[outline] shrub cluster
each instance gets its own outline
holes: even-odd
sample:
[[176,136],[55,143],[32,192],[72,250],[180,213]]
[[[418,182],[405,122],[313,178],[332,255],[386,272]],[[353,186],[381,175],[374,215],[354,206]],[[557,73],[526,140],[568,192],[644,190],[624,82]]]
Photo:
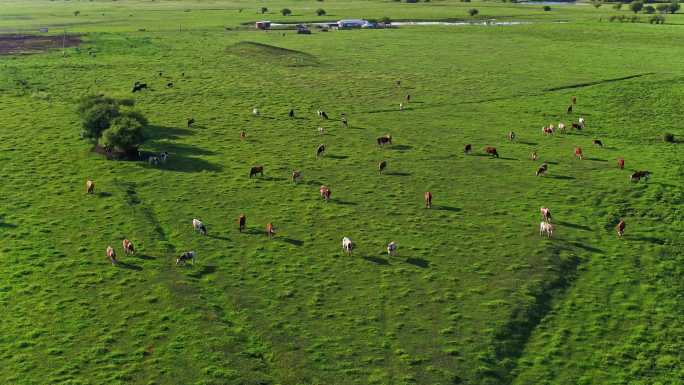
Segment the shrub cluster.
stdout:
[[90,95],[81,99],[78,108],[78,112],[82,122],[81,137],[93,143],[98,144],[107,149],[123,152],[135,152],[145,139],[144,130],[148,123],[146,118],[140,113],[131,109],[134,104],[134,100],[126,99],[117,99],[100,95]]

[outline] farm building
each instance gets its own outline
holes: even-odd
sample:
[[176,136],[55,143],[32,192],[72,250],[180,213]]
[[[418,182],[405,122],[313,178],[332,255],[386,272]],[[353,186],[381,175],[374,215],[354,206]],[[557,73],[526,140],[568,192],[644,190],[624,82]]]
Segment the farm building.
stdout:
[[270,29],[271,26],[271,22],[269,21],[259,21],[255,23],[255,26],[257,29],[264,30]]
[[337,22],[337,24],[338,28],[342,29],[343,28],[362,28],[363,26],[368,24],[368,21],[360,19],[351,19],[347,20],[341,20]]

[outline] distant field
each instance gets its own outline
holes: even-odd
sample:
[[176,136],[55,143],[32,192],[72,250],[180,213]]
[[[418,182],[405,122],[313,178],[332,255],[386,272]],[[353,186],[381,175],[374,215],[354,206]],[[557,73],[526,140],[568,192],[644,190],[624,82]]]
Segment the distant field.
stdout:
[[[0,384],[389,384],[684,384],[684,238],[684,171],[680,115],[684,101],[684,16],[666,15],[666,24],[631,23],[607,22],[611,15],[632,16],[630,11],[581,4],[541,6],[505,3],[440,1],[412,4],[383,1],[40,1],[0,1],[0,33],[53,35],[42,54],[33,46],[0,55],[0,198],[0,360]],[[143,151],[171,153],[167,164],[155,167],[142,162],[107,161],[79,139],[78,98],[95,93],[131,98],[151,122]],[[380,30],[314,32],[310,35],[253,30],[254,20],[307,21],[386,17],[396,20],[500,20],[529,22],[510,26],[419,26]],[[104,257],[108,244],[120,250],[122,238],[132,239],[139,253],[113,268]],[[587,129],[546,137],[540,132],[544,124],[575,121],[584,116]],[[557,227],[554,239],[538,237],[540,206],[550,206]],[[191,249],[199,254],[195,266],[176,267],[175,257]],[[654,173],[649,183],[629,183],[629,175],[637,169]],[[207,238],[191,231],[192,218],[201,218],[210,230]],[[358,244],[353,257],[342,254],[341,237],[350,237]],[[65,32],[81,43],[62,50],[58,39]],[[628,223],[624,239],[616,238],[614,227],[621,217]],[[322,183],[332,188],[332,201],[322,201],[317,190]],[[266,176],[248,179],[250,166],[263,164]],[[241,212],[247,215],[247,231],[239,234],[235,220]],[[484,146],[496,146],[502,157],[495,160],[483,154]],[[380,149],[375,138],[390,133],[394,144]],[[277,227],[276,238],[268,241],[263,229],[269,221]],[[398,256],[388,257],[384,247],[391,241],[399,243]],[[146,82],[152,90],[131,94],[134,81]],[[85,179],[96,181],[96,195],[85,195]],[[292,169],[302,169],[303,183],[290,183]],[[423,207],[423,192],[433,192],[433,209]],[[547,176],[534,177],[542,161],[550,165]],[[317,161],[314,150],[323,143],[328,153]],[[673,132],[679,143],[664,143],[663,133]],[[582,146],[586,159],[576,161],[572,150]],[[572,96],[578,99],[572,115],[565,112]],[[387,160],[387,171],[379,176],[377,163]],[[340,114],[349,116],[350,128],[341,127]],[[319,108],[330,115],[328,122],[315,116]],[[466,143],[473,144],[474,154],[462,154]],[[627,161],[624,171],[615,166],[621,156]],[[278,13],[285,6],[294,12],[286,18]],[[511,129],[518,135],[513,143],[505,138]],[[480,11],[474,19],[466,13],[471,7]],[[408,93],[412,100],[398,110]]]

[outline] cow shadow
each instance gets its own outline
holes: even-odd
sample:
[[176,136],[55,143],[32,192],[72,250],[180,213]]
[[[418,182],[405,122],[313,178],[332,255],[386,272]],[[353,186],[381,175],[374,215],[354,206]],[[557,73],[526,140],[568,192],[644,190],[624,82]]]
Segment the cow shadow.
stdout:
[[265,235],[265,230],[261,230],[254,228],[246,228],[242,233],[250,235]]
[[379,265],[390,265],[390,263],[388,259],[379,257],[369,256],[363,256],[362,258],[367,261],[372,262]]
[[385,175],[396,176],[409,176],[413,175],[411,173],[394,171],[387,171],[389,172],[384,172]]
[[142,269],[143,268],[139,266],[134,264],[119,261],[117,264],[118,267],[131,270],[137,271],[141,271]]
[[405,151],[409,150],[413,148],[413,146],[400,144],[396,144],[398,145],[393,145],[389,147],[389,149],[399,151]]
[[212,265],[203,265],[201,269],[199,269],[196,271],[189,274],[187,274],[191,277],[195,278],[200,279],[209,274],[216,272],[217,268],[216,266]]
[[603,253],[603,250],[587,245],[583,244],[579,242],[570,242],[570,244],[575,246],[576,247],[583,249],[590,252],[597,253]]
[[665,240],[659,238],[647,236],[639,236],[635,237],[629,237],[631,238],[638,241],[643,241],[648,242],[654,244],[661,245],[665,244]]
[[310,185],[313,186],[320,186],[324,184],[317,180],[309,180],[304,182],[304,184]]
[[143,254],[137,254],[136,257],[143,260],[152,260],[156,259],[154,257]]
[[544,163],[550,164],[553,165],[558,165],[558,162],[556,161],[545,161]]
[[454,212],[459,212],[463,210],[460,208],[450,206],[440,205],[439,206],[435,205],[435,209],[438,210]]
[[536,142],[518,141],[517,141],[517,143],[523,144],[525,145],[536,146],[539,144]]
[[408,257],[405,262],[412,265],[422,268],[426,268],[430,265],[429,261],[426,260],[421,258],[416,258]]
[[349,158],[349,156],[343,155],[336,155],[332,154],[330,155],[326,155],[325,157],[333,159],[345,159]]
[[600,162],[608,162],[608,160],[596,158],[585,157],[585,160]]
[[289,244],[296,246],[302,246],[304,243],[304,241],[299,240],[291,238],[285,237],[281,238],[278,238],[278,240],[282,241]]
[[547,177],[549,178],[561,180],[572,180],[576,179],[575,177],[562,175],[548,175]]
[[111,197],[112,195],[112,193],[108,192],[97,192],[95,195],[101,198]]
[[503,160],[513,160],[517,161],[520,159],[516,158],[502,157],[497,158]]
[[354,202],[350,201],[347,201],[339,199],[331,199],[334,203],[338,204],[343,205],[357,206],[358,204]]
[[223,240],[227,241],[230,241],[230,238],[218,235],[211,234],[207,234],[207,237],[215,239]]
[[582,230],[587,231],[592,231],[592,229],[590,227],[583,225],[571,223],[569,222],[560,221],[556,222],[558,225],[568,227]]

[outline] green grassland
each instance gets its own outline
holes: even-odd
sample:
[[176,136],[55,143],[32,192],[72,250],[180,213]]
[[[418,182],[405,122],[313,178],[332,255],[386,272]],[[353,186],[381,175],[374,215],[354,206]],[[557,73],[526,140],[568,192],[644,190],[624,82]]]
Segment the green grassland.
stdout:
[[[684,15],[668,15],[666,25],[605,22],[608,16],[630,12],[582,5],[554,6],[544,13],[539,5],[440,1],[412,4],[378,1],[40,1],[0,1],[0,31],[37,32],[39,26],[81,35],[81,47],[29,55],[0,55],[0,198],[0,384],[683,384],[684,374],[683,166],[682,145],[662,142],[664,131],[684,138],[680,115],[684,99]],[[103,159],[79,138],[78,98],[93,93],[133,98],[151,122],[145,151],[169,151],[171,159],[163,166]],[[350,17],[409,19],[467,19],[467,8],[479,8],[481,18],[530,21],[516,26],[425,26],[378,30],[334,31],[309,35],[255,31],[242,24],[259,20],[314,20],[317,7],[329,11],[322,21]],[[587,129],[549,137],[541,135],[541,126],[585,116]],[[104,256],[107,244],[119,248],[125,236],[140,250],[116,268]],[[539,206],[550,206],[558,227],[552,240],[538,237]],[[175,256],[190,249],[199,253],[195,266],[176,267]],[[648,184],[628,182],[632,170],[651,170],[654,176]],[[342,255],[341,237],[350,236],[358,246],[353,257]],[[191,218],[201,218],[210,230],[207,238],[192,232]],[[628,222],[625,238],[617,239],[613,228],[621,217]],[[325,203],[317,194],[321,183],[332,187],[332,201]],[[249,167],[263,163],[266,177],[248,179]],[[133,81],[145,81],[154,90],[130,94]],[[394,145],[379,149],[374,138],[391,133]],[[245,212],[249,231],[239,234],[234,220]],[[480,156],[486,145],[497,146],[501,159]],[[304,182],[294,185],[288,180],[292,169],[302,169]],[[387,257],[384,246],[392,240],[399,244],[398,256]],[[96,180],[96,195],[84,194],[85,178]],[[432,191],[434,208],[423,209],[422,193]],[[550,163],[547,177],[533,175],[542,160]],[[278,235],[268,241],[262,230],[273,221]],[[572,96],[578,96],[574,115],[564,114]],[[574,160],[573,147],[582,146],[587,159]],[[325,142],[327,155],[316,161],[315,148]],[[315,110],[323,109],[334,119],[320,122]],[[413,97],[403,112],[397,107],[407,93]],[[378,175],[378,161],[388,160],[387,173]],[[337,119],[346,112],[351,126],[344,129]],[[476,154],[464,156],[462,148],[472,142]],[[287,6],[295,14],[286,18],[276,12]],[[519,136],[513,144],[505,139],[511,129]],[[618,157],[626,158],[625,171],[616,168]],[[198,121],[192,129],[184,126],[189,116]],[[271,10],[266,17],[255,12],[264,5]],[[592,147],[592,139],[602,139],[605,148]],[[528,159],[538,149],[540,161]],[[256,105],[263,115],[250,115]]]

